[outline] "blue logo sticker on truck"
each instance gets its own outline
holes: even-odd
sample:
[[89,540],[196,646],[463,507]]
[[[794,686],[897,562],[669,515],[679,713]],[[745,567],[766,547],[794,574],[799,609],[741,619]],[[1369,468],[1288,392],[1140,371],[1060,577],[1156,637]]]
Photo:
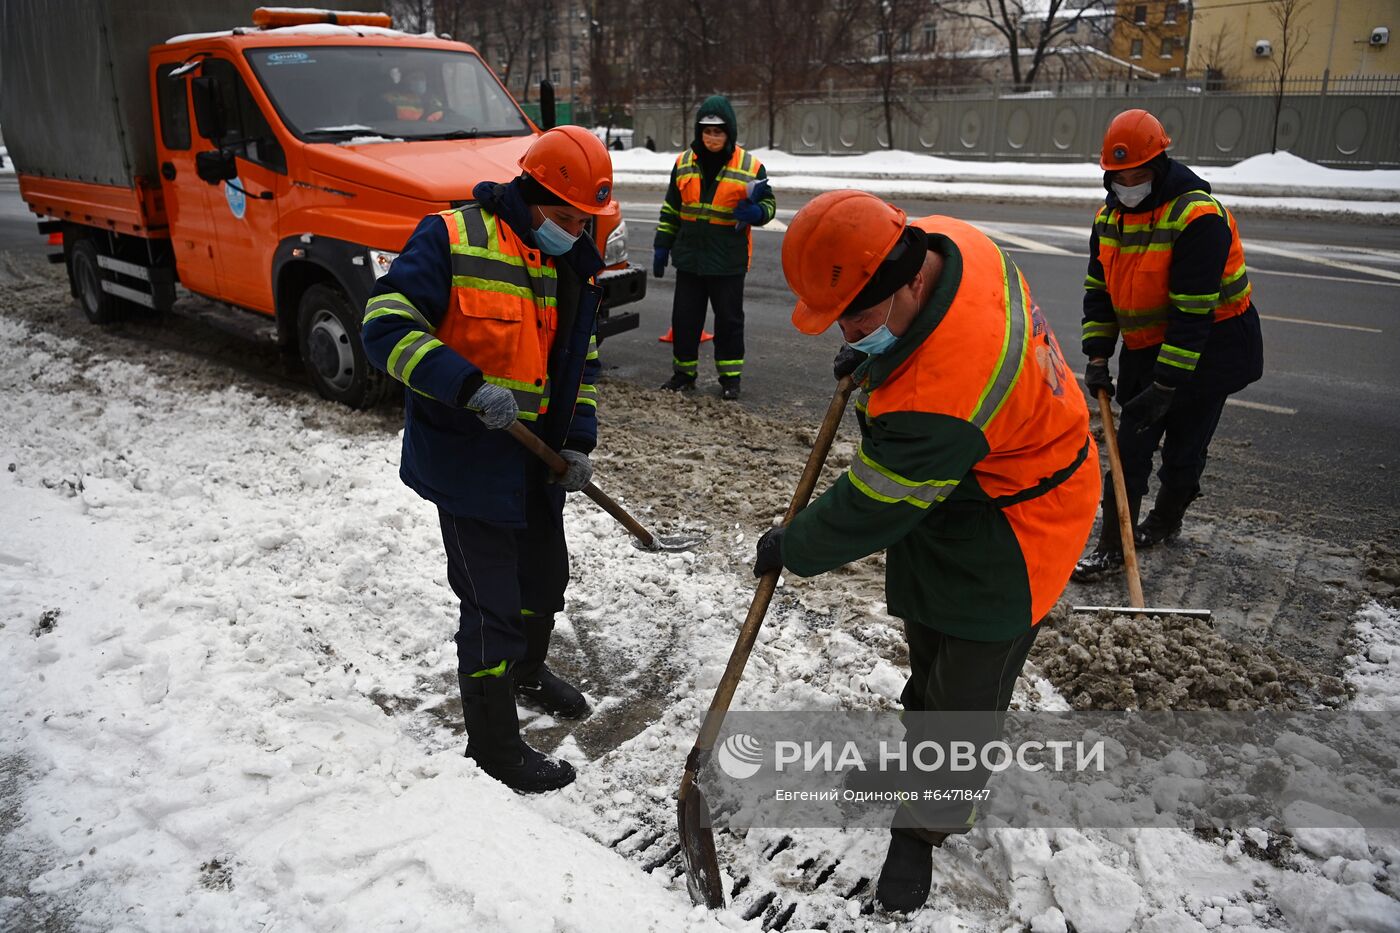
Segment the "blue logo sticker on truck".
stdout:
[[235,218],[242,219],[246,211],[246,196],[242,188],[241,181],[236,177],[225,184],[225,196],[230,210]]
[[294,50],[269,53],[264,61],[269,65],[303,64],[313,62],[308,52]]

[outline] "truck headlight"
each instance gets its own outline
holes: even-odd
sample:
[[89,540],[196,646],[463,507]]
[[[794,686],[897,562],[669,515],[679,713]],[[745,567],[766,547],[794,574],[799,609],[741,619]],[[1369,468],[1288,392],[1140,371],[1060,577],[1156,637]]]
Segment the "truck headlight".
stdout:
[[620,220],[617,227],[611,232],[606,242],[603,260],[606,266],[611,266],[626,262],[628,258],[627,239],[627,229],[625,220]]
[[370,267],[376,280],[385,275],[389,270],[394,260],[398,257],[399,253],[373,249],[368,249]]

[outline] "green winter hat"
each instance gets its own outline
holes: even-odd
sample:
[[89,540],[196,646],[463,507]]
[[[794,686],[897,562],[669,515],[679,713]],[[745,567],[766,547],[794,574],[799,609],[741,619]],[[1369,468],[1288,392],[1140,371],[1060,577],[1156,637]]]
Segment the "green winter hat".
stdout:
[[727,151],[732,152],[733,146],[737,145],[737,122],[733,108],[727,99],[721,95],[712,95],[701,104],[696,116],[693,144],[697,152],[703,151],[701,118],[717,116],[722,119],[725,130],[729,137]]

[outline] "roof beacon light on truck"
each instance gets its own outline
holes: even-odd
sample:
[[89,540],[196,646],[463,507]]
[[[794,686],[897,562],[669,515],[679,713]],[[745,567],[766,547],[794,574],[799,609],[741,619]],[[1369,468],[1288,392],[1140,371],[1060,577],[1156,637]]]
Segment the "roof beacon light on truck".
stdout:
[[263,29],[323,23],[346,26],[366,26],[392,28],[392,17],[386,13],[338,12],[312,8],[260,7],[254,10],[252,19],[255,26]]

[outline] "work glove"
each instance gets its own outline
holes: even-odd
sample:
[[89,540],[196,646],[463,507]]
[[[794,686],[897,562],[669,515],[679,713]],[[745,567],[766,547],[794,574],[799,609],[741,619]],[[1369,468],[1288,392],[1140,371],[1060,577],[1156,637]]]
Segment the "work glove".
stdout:
[[843,343],[833,362],[833,374],[835,379],[839,381],[846,376],[851,374],[864,362],[868,359],[868,354]]
[[587,455],[575,450],[566,448],[558,452],[568,465],[564,473],[552,475],[549,481],[559,485],[568,492],[577,492],[590,482],[593,470],[591,462]]
[[760,538],[756,547],[756,555],[753,571],[755,577],[762,577],[772,571],[783,569],[782,542],[785,526],[775,526],[766,531]]
[[765,222],[765,213],[761,205],[746,199],[740,201],[734,210],[734,216],[739,223],[751,226],[760,225]]
[[489,383],[484,383],[468,400],[466,407],[476,413],[486,427],[493,430],[506,428],[515,421],[518,415],[518,408],[511,390]]
[[664,270],[669,261],[670,249],[663,247],[657,247],[654,251],[653,271],[654,277],[659,278],[664,277]]
[[1084,380],[1091,397],[1097,398],[1098,390],[1102,389],[1106,390],[1109,398],[1114,398],[1115,390],[1106,360],[1102,362],[1090,361],[1086,366]]
[[1172,402],[1175,389],[1155,382],[1121,407],[1124,422],[1133,421],[1139,434],[1145,432],[1165,416]]

